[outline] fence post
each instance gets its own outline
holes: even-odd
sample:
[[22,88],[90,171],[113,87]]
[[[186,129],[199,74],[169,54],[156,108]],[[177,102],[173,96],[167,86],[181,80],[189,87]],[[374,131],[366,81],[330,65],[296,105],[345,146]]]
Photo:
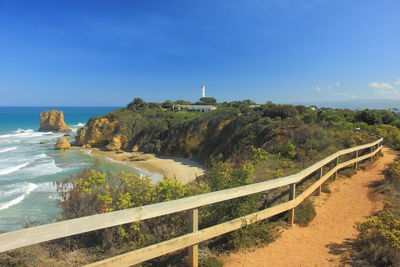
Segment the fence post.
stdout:
[[[319,196],[321,193],[322,189],[322,185],[321,185],[316,189],[315,194],[317,196]],[[320,180],[323,176],[323,165],[320,169],[320,178],[319,178]]]
[[[296,194],[296,184],[293,184],[289,185],[289,201],[294,199]],[[294,223],[295,216],[294,213],[295,209],[294,208],[288,211],[288,222],[291,227]]]
[[[354,167],[356,172],[357,172],[358,166],[358,162],[355,162]],[[357,149],[355,158],[358,158],[359,154],[359,152]]]
[[[197,208],[188,211],[189,215],[189,232],[197,232],[198,230],[198,210]],[[195,244],[195,245],[188,247],[189,265],[191,267],[198,267],[198,244]]]
[[[373,151],[373,147],[370,147],[370,153],[374,152]],[[370,162],[373,162],[373,156],[370,157]]]
[[[340,157],[339,155],[336,159],[336,163],[335,167],[338,166],[339,162],[339,157]],[[337,178],[338,170],[336,170],[334,176],[334,180],[338,179]]]

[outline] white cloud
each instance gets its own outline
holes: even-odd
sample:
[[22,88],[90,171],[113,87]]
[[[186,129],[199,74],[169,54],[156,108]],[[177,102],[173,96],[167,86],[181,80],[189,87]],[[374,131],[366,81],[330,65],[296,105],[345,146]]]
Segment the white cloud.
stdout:
[[341,85],[340,82],[337,82],[336,85],[338,87]]
[[316,90],[314,91],[321,92],[321,88],[319,87],[317,87],[313,89]]
[[395,90],[392,86],[392,88],[379,88],[375,89],[376,93],[380,95],[389,96],[398,96],[400,95],[400,91],[396,89]]
[[395,82],[396,85],[400,85],[400,79],[398,78]]
[[394,88],[393,85],[389,84],[390,83],[378,82],[371,82],[368,84],[371,88],[372,87],[376,89],[392,89]]
[[[392,84],[381,82],[370,82],[368,85],[373,88],[375,89],[375,93],[380,96],[389,97],[394,97],[398,98],[400,95],[400,90],[395,89],[395,88]],[[400,80],[399,80],[394,83],[396,84],[400,84]]]
[[335,92],[334,94],[335,96],[348,97],[355,99],[357,98],[357,96],[353,94],[344,92]]

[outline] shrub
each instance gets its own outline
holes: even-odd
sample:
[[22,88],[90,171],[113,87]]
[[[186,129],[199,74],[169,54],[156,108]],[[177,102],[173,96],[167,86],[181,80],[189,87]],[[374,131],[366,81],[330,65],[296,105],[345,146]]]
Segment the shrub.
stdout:
[[[70,219],[99,213],[103,213],[146,205],[190,196],[203,193],[208,192],[208,187],[204,184],[193,184],[183,185],[176,181],[166,180],[161,181],[156,184],[152,184],[150,178],[142,176],[140,177],[120,172],[114,175],[109,173],[103,173],[97,170],[87,169],[68,179],[57,183],[57,188],[60,194],[61,199],[59,203],[62,208],[62,219]],[[186,225],[187,218],[186,214],[180,213],[161,217],[100,230],[72,237],[77,246],[90,247],[98,247],[106,251],[116,247],[128,246],[132,248],[139,248],[143,246],[158,242],[186,233]]]
[[278,232],[272,224],[267,221],[262,221],[260,222],[256,222],[243,227],[239,229],[231,234],[230,243],[231,246],[236,249],[253,247],[263,244],[269,243],[276,239]]
[[400,149],[400,130],[396,127],[391,125],[387,125],[383,124],[384,125],[379,125],[367,126],[366,130],[377,134],[378,135],[383,137],[384,139],[385,145],[386,145],[395,149]]
[[[49,264],[49,251],[45,248],[39,245],[35,245],[29,247],[11,251],[4,253],[0,253],[0,260],[1,266],[44,266]],[[50,261],[54,267],[56,262],[54,261]]]
[[309,199],[307,199],[296,208],[295,209],[295,222],[301,226],[305,227],[308,226],[311,221],[315,218],[316,214],[314,203]]
[[322,185],[322,190],[320,190],[324,193],[328,193],[327,194],[331,193],[331,191],[329,187],[329,185],[327,182]]
[[386,170],[385,168],[384,173],[385,179],[389,181],[390,182],[400,182],[400,161],[396,161],[386,165]]
[[[205,227],[214,225],[244,216],[258,211],[263,208],[264,202],[264,194],[254,194],[252,195],[227,201],[213,205],[205,209],[203,215]],[[253,175],[254,165],[251,163],[246,163],[235,167],[232,163],[226,162],[213,162],[210,172],[206,178],[212,190],[214,191],[251,184]],[[257,245],[270,242],[276,237],[277,231],[273,225],[266,221],[249,224],[244,227],[226,235],[228,246],[235,249]],[[254,157],[263,158],[267,154],[259,150],[260,154],[255,153]],[[247,224],[249,222],[243,222]]]
[[355,226],[358,232],[358,235],[356,240],[355,247],[362,257],[368,260],[368,261],[376,266],[400,266],[400,222],[393,213],[393,211],[390,204],[387,204],[383,210],[376,216],[372,216],[364,222],[357,222]]
[[352,177],[355,173],[356,175],[356,171],[353,167],[350,167],[343,169],[339,171],[340,174],[348,178]]
[[202,259],[200,260],[199,265],[201,267],[222,267],[223,265],[223,263],[219,261],[219,260],[214,257],[208,257],[204,259]]

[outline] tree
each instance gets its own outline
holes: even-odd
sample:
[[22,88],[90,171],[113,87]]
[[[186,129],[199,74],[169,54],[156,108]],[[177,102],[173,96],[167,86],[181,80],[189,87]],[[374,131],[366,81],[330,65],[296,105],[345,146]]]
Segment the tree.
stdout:
[[380,111],[380,113],[381,119],[384,124],[389,124],[393,123],[396,119],[396,117],[394,113],[390,111],[384,110]]
[[216,105],[217,102],[215,98],[213,97],[204,97],[200,98],[200,103],[204,105]]
[[134,98],[132,102],[128,104],[127,108],[133,110],[140,110],[144,109],[148,107],[148,105],[143,99],[139,98]]
[[366,110],[364,110],[357,114],[357,119],[362,122],[364,122],[370,125],[378,124],[382,122],[381,119],[381,118],[377,112],[372,110],[364,109]]
[[191,102],[183,100],[178,100],[174,102],[178,105],[190,105],[191,103]]
[[162,107],[167,109],[171,109],[173,105],[173,102],[169,100],[166,100],[166,101],[162,103]]

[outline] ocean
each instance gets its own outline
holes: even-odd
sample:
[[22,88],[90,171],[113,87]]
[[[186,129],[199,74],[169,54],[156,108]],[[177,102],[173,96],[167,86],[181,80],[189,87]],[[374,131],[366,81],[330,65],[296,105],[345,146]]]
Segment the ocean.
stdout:
[[21,228],[28,223],[50,223],[56,219],[60,211],[57,205],[57,193],[53,181],[65,179],[84,169],[92,166],[96,163],[100,164],[100,168],[105,171],[122,171],[139,174],[139,171],[130,166],[100,157],[91,155],[91,151],[82,149],[63,151],[54,150],[55,141],[64,134],[38,131],[40,124],[40,112],[47,110],[54,109],[63,111],[65,120],[75,135],[78,128],[84,126],[91,117],[105,114],[117,108],[115,107],[0,107],[0,232],[11,231]]

